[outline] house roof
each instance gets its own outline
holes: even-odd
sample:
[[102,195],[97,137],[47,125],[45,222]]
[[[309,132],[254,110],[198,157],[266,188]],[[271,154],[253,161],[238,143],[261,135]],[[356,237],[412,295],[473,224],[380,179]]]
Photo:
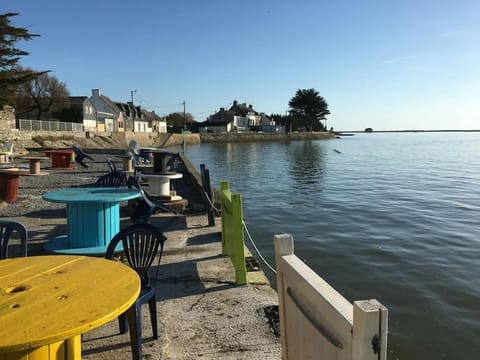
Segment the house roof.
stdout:
[[118,114],[119,113],[122,111],[116,104],[116,103],[111,100],[111,99],[104,95],[102,95],[100,94],[99,96],[104,102],[106,104],[112,109],[112,111]]
[[271,118],[264,113],[262,113],[260,114],[261,118],[261,123],[266,122],[270,122],[271,120]]
[[235,99],[232,106],[229,110],[235,112],[235,115],[241,116],[245,116],[249,114],[253,114],[257,115],[257,112],[253,109],[252,105],[248,105],[245,103],[240,104]]
[[206,123],[211,126],[218,126],[227,124],[233,121],[234,120],[235,112],[231,111],[227,111],[223,108],[221,108],[218,112],[210,116]]
[[144,119],[147,121],[162,121],[162,118],[159,116],[153,111],[147,111],[142,109],[141,111]]
[[244,117],[248,115],[258,115],[258,113],[253,109],[252,105],[248,105],[245,103],[239,104],[238,101],[234,100],[232,105],[230,109],[226,110],[222,108],[217,112],[209,117],[205,123],[212,126],[214,123],[218,125],[223,125],[233,121],[235,116],[240,116]]
[[85,99],[86,101],[87,97],[88,96],[69,96],[69,100],[71,105],[80,105],[82,106]]

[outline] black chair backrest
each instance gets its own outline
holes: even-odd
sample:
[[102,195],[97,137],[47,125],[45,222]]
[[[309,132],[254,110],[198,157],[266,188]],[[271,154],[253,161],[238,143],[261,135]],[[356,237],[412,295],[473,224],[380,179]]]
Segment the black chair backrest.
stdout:
[[125,172],[121,171],[115,171],[106,174],[102,176],[96,181],[95,185],[101,187],[119,187],[126,186],[127,184],[126,176]]
[[178,215],[176,211],[150,197],[148,194],[133,176],[130,176],[127,181],[128,188],[134,188],[138,190],[142,196],[141,199],[137,199],[137,206],[133,211],[131,215],[131,219],[133,222],[140,223],[148,222],[151,215],[155,214],[158,210],[167,213],[172,213]]
[[115,172],[117,171],[115,162],[110,158],[106,158],[107,163],[109,167],[109,171],[111,172]]
[[4,259],[8,258],[8,249],[9,241],[14,230],[19,234],[21,240],[22,246],[22,252],[23,256],[27,256],[27,240],[28,234],[27,230],[24,225],[19,222],[11,220],[6,220],[0,219],[0,259]]
[[137,189],[140,193],[142,197],[142,198],[147,204],[149,206],[153,208],[156,205],[150,198],[143,188],[133,176],[129,176],[127,180],[127,184],[129,188],[133,188]]
[[84,153],[82,149],[77,146],[78,145],[73,144],[72,147],[73,150],[75,154],[75,161],[82,166],[86,168],[89,166],[82,161],[86,158],[92,161],[94,161],[94,159],[85,153]]
[[106,259],[112,259],[115,253],[115,249],[120,242],[122,242],[124,253],[130,267],[134,269],[140,276],[143,287],[150,284],[148,271],[154,260],[157,255],[161,258],[163,252],[164,242],[166,238],[160,230],[151,224],[145,223],[141,223],[132,225],[122,230],[114,236],[107,248],[106,255]]

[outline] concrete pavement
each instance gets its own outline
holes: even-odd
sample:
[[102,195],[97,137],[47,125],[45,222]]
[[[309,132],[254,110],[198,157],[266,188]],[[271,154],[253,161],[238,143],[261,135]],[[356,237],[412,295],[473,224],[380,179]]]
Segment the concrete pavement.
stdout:
[[[205,214],[185,217],[162,216],[153,218],[152,224],[164,229],[164,233],[167,237],[163,256],[160,263],[156,284],[158,321],[160,338],[153,341],[148,306],[144,306],[142,311],[143,355],[144,359],[280,359],[280,340],[275,336],[264,312],[264,308],[278,303],[277,295],[261,272],[254,274],[255,283],[244,286],[235,286],[234,270],[229,259],[221,255],[220,218],[216,222],[216,226],[210,228]],[[131,359],[129,336],[118,334],[118,322],[114,321],[84,335],[82,345],[83,359]],[[157,271],[154,265],[153,274]]]

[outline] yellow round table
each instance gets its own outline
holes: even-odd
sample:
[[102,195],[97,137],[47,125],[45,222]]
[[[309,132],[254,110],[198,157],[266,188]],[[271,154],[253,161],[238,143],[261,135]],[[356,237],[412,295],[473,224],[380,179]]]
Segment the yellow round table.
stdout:
[[131,268],[115,261],[92,257],[63,255],[37,256],[0,260],[0,360],[9,359],[81,359],[81,334],[98,327],[116,318],[127,310],[136,300],[140,291],[140,280],[138,274]]

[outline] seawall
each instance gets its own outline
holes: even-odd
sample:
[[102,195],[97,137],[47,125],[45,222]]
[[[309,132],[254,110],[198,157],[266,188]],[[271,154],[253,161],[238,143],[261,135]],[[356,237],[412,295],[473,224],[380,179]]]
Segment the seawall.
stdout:
[[11,140],[14,144],[14,156],[21,156],[34,149],[46,146],[67,147],[76,144],[85,149],[116,149],[121,150],[126,149],[131,140],[135,140],[140,146],[164,147],[177,146],[184,144],[189,145],[193,144],[208,143],[243,142],[274,141],[290,141],[310,139],[331,139],[335,137],[335,134],[328,132],[277,134],[253,133],[245,133],[237,134],[233,133],[205,134],[169,134],[122,132],[112,133],[94,133],[59,131],[21,131],[16,129],[0,134],[0,143]]

